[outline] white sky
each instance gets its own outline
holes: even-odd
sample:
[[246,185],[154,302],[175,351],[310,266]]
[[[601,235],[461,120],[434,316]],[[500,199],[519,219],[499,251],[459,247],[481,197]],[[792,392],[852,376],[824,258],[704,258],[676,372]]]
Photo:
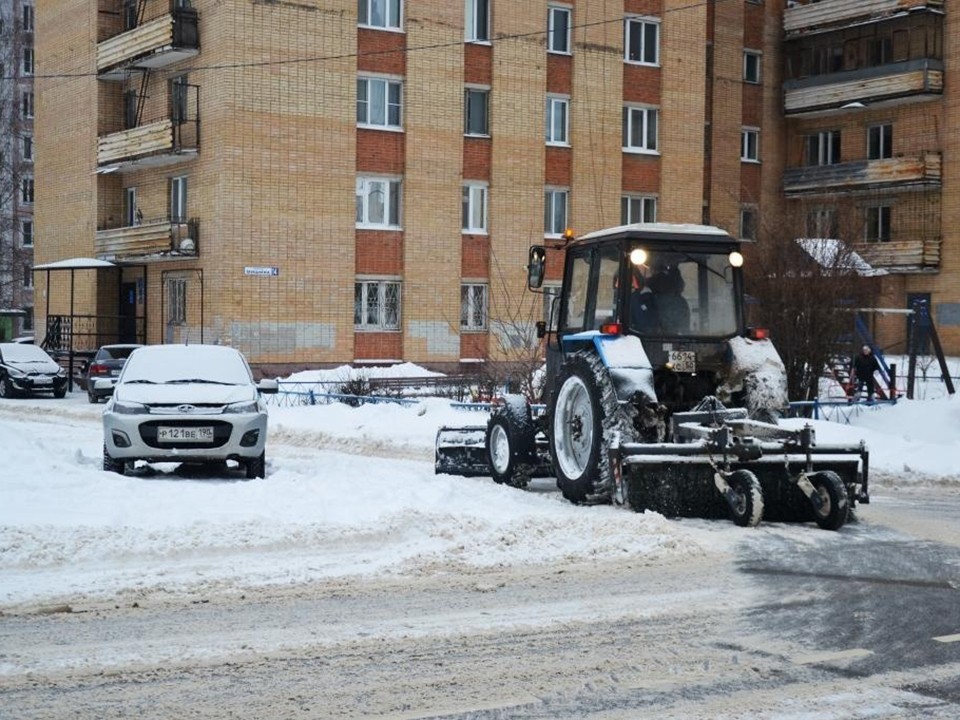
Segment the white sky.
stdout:
[[[88,405],[85,392],[77,390],[60,401],[45,397],[0,401],[0,435],[4,451],[0,479],[0,610],[42,604],[117,601],[215,593],[240,593],[262,585],[285,586],[347,576],[415,574],[468,567],[527,564],[608,557],[613,547],[626,558],[664,559],[731,549],[744,532],[799,533],[822,532],[813,526],[762,525],[748,530],[724,521],[676,520],[609,507],[575,507],[558,496],[553,479],[536,480],[526,492],[497,485],[487,478],[465,478],[433,474],[434,436],[439,425],[484,424],[486,414],[454,409],[445,400],[429,399],[410,407],[374,404],[354,409],[343,404],[271,408],[266,479],[246,482],[238,470],[229,477],[175,474],[173,464],[125,477],[102,472],[101,405]],[[815,422],[820,443],[867,441],[872,470],[901,484],[960,483],[960,399],[945,396],[940,381],[928,381],[918,395],[926,399],[849,413],[853,424]],[[297,374],[297,380],[342,379],[347,370]],[[383,374],[424,375],[423,369],[407,366]],[[860,508],[863,522],[870,522],[870,506]]]

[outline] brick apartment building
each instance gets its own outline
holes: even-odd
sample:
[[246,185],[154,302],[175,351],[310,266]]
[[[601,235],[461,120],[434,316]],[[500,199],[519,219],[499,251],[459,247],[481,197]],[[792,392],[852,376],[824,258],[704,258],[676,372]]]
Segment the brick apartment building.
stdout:
[[[579,232],[640,220],[716,224],[744,237],[798,203],[821,231],[843,215],[859,226],[851,241],[889,275],[884,298],[901,308],[913,294],[929,293],[945,339],[959,352],[960,252],[951,247],[950,203],[941,200],[952,179],[950,122],[949,25],[938,1],[901,12],[907,0],[831,0],[809,5],[752,0],[564,0],[306,0],[296,3],[183,0],[48,0],[37,13],[37,263],[94,257],[103,267],[37,274],[37,327],[47,329],[71,314],[75,338],[230,343],[259,365],[287,366],[404,360],[437,367],[504,358],[542,315],[542,299],[524,290],[527,246],[557,240],[567,226]],[[553,251],[552,278],[559,277],[559,251]],[[875,52],[870,38],[890,35]],[[901,321],[882,332],[902,335]]]

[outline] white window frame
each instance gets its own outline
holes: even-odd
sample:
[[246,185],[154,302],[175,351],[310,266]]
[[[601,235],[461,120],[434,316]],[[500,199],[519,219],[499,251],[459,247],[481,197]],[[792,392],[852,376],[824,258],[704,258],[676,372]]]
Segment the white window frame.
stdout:
[[[485,86],[466,86],[464,93],[464,135],[472,137],[489,137],[490,121],[490,88]],[[471,132],[471,113],[470,111],[473,106],[470,99],[472,94],[484,96],[483,123],[483,132]]]
[[[360,331],[399,331],[402,325],[402,282],[397,278],[358,278],[355,281],[354,329]],[[393,314],[389,312],[388,304],[391,293],[395,299],[396,308]],[[375,311],[376,319],[370,319],[370,313],[371,308]],[[375,297],[371,298],[371,293],[375,293]]]
[[[569,196],[570,192],[568,188],[553,188],[549,187],[545,189],[544,226],[544,237],[561,237],[569,225]],[[560,209],[562,213],[563,227],[557,228],[557,201],[563,201]]]
[[807,237],[816,238],[835,238],[839,233],[837,229],[838,222],[836,209],[829,207],[822,207],[813,209],[807,212],[806,225],[806,233]]
[[34,103],[35,97],[33,91],[28,90],[23,92],[21,99],[21,110],[22,114],[25,119],[32,119],[34,116]]
[[[368,229],[385,229],[396,230],[401,228],[402,218],[402,181],[399,177],[379,176],[358,176],[356,180],[356,227]],[[378,190],[383,193],[383,221],[370,220],[371,213],[370,198],[374,185],[383,186]]]
[[[762,52],[754,50],[743,50],[743,82],[750,84],[760,84],[762,81]],[[751,71],[751,64],[754,66]]]
[[[842,133],[838,130],[826,130],[812,133],[805,137],[804,156],[804,164],[809,167],[824,166],[838,164],[843,161],[838,150],[836,154],[836,162],[833,161],[834,151],[834,146],[842,142]],[[817,162],[810,163],[810,146],[811,142],[816,142]]]
[[20,221],[20,227],[21,247],[28,248],[33,247],[35,242],[34,235],[34,223],[32,219],[24,219]]
[[23,161],[32,163],[34,158],[33,153],[33,138],[32,134],[25,134],[21,136],[21,158]]
[[466,332],[482,332],[487,330],[488,324],[488,307],[489,289],[487,283],[472,283],[466,282],[461,284],[460,330]]
[[[562,146],[569,146],[570,104],[570,96],[562,95],[547,95],[546,100],[545,125],[545,137],[547,145]],[[558,124],[556,115],[558,111],[562,112],[562,122]]]
[[[893,157],[893,123],[879,123],[868,126],[867,133],[867,158],[871,160],[888,159]],[[879,133],[878,142],[878,147],[879,153],[875,157],[871,151],[873,143],[872,139],[873,133]],[[884,136],[883,129],[889,127],[889,142],[884,141]]]
[[[657,154],[659,145],[659,109],[655,107],[632,105],[625,105],[623,109],[622,126],[622,151],[632,153]],[[639,125],[640,139],[640,144],[633,145],[633,137],[637,125]],[[651,139],[651,122],[653,126]]]
[[21,180],[21,191],[20,195],[22,204],[33,204],[35,197],[35,187],[33,175],[26,175]]
[[743,128],[741,134],[741,161],[749,163],[760,163],[760,128]]
[[[864,236],[866,242],[888,242],[892,240],[892,207],[888,204],[880,204],[871,206],[865,208]],[[871,216],[876,213],[875,221],[877,232],[875,235],[870,234]],[[883,218],[886,213],[886,219]]]
[[[403,126],[403,100],[404,90],[402,80],[392,77],[365,75],[357,78],[357,127],[392,130],[401,130]],[[372,111],[376,106],[375,100],[379,100],[383,113],[382,123],[371,118]],[[391,93],[395,89],[397,98],[396,102],[391,102]],[[395,108],[396,122],[391,122],[391,112]],[[365,100],[361,100],[361,95],[365,96]],[[364,111],[361,119],[361,107]],[[375,92],[379,97],[373,98]]]
[[639,223],[655,223],[657,218],[658,198],[654,195],[625,194],[621,196],[621,224],[625,225]]
[[175,176],[170,178],[170,219],[171,223],[186,223],[188,210],[188,176],[184,175],[180,176]]
[[[358,0],[358,25],[362,27],[384,30],[401,30],[403,26],[403,0]],[[382,25],[374,22],[374,7],[381,4],[384,9],[384,17]],[[391,21],[392,16],[396,18],[395,25]]]
[[[624,21],[624,62],[631,64],[650,66],[660,66],[660,19],[641,16],[627,16]],[[641,44],[640,54],[641,59],[631,58],[631,38],[634,31],[640,32]],[[655,47],[652,54],[654,59],[648,59],[650,55],[647,46],[647,29],[650,25],[656,29]]]
[[138,207],[137,198],[137,188],[133,186],[124,189],[124,205],[123,209],[124,217],[124,227],[130,227],[140,224],[137,221],[137,211]]
[[34,72],[35,61],[34,56],[34,51],[33,47],[24,47],[22,54],[22,73],[28,76],[32,76]]
[[34,32],[34,23],[35,15],[34,6],[31,4],[24,4],[22,8],[22,30],[26,32]]
[[30,264],[24,264],[23,267],[23,289],[32,289],[34,286],[33,279],[33,275],[32,268]]
[[488,184],[479,182],[467,182],[462,185],[462,233],[467,234],[487,234]]
[[491,29],[490,12],[490,0],[465,0],[465,25],[465,42],[486,43],[490,42]]
[[[548,24],[547,47],[548,53],[568,55],[572,54],[572,16],[573,12],[570,6],[550,3],[548,7]],[[556,27],[557,23],[557,17],[566,15],[566,30],[562,35],[557,33]]]

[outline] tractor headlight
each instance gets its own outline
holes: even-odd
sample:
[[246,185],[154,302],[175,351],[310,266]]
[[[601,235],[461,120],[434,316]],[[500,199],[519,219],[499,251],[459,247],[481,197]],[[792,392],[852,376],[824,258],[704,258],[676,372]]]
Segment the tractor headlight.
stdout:
[[744,262],[744,257],[740,252],[736,251],[732,251],[728,257],[729,263],[732,267],[739,268],[743,266]]
[[636,248],[631,251],[629,256],[632,264],[639,267],[645,264],[648,258],[648,254],[646,250],[642,248]]

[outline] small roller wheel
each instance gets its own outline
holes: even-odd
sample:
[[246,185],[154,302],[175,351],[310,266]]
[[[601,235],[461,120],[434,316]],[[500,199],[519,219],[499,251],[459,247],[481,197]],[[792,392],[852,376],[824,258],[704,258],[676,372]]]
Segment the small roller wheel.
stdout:
[[747,470],[741,469],[731,473],[726,479],[731,491],[727,496],[731,517],[735,524],[742,527],[754,527],[758,525],[762,518],[764,507],[763,495],[759,481],[753,473]]
[[816,491],[818,501],[813,503],[814,516],[819,527],[828,530],[839,530],[847,520],[850,504],[846,489],[839,475],[833,471],[825,470],[807,476]]

